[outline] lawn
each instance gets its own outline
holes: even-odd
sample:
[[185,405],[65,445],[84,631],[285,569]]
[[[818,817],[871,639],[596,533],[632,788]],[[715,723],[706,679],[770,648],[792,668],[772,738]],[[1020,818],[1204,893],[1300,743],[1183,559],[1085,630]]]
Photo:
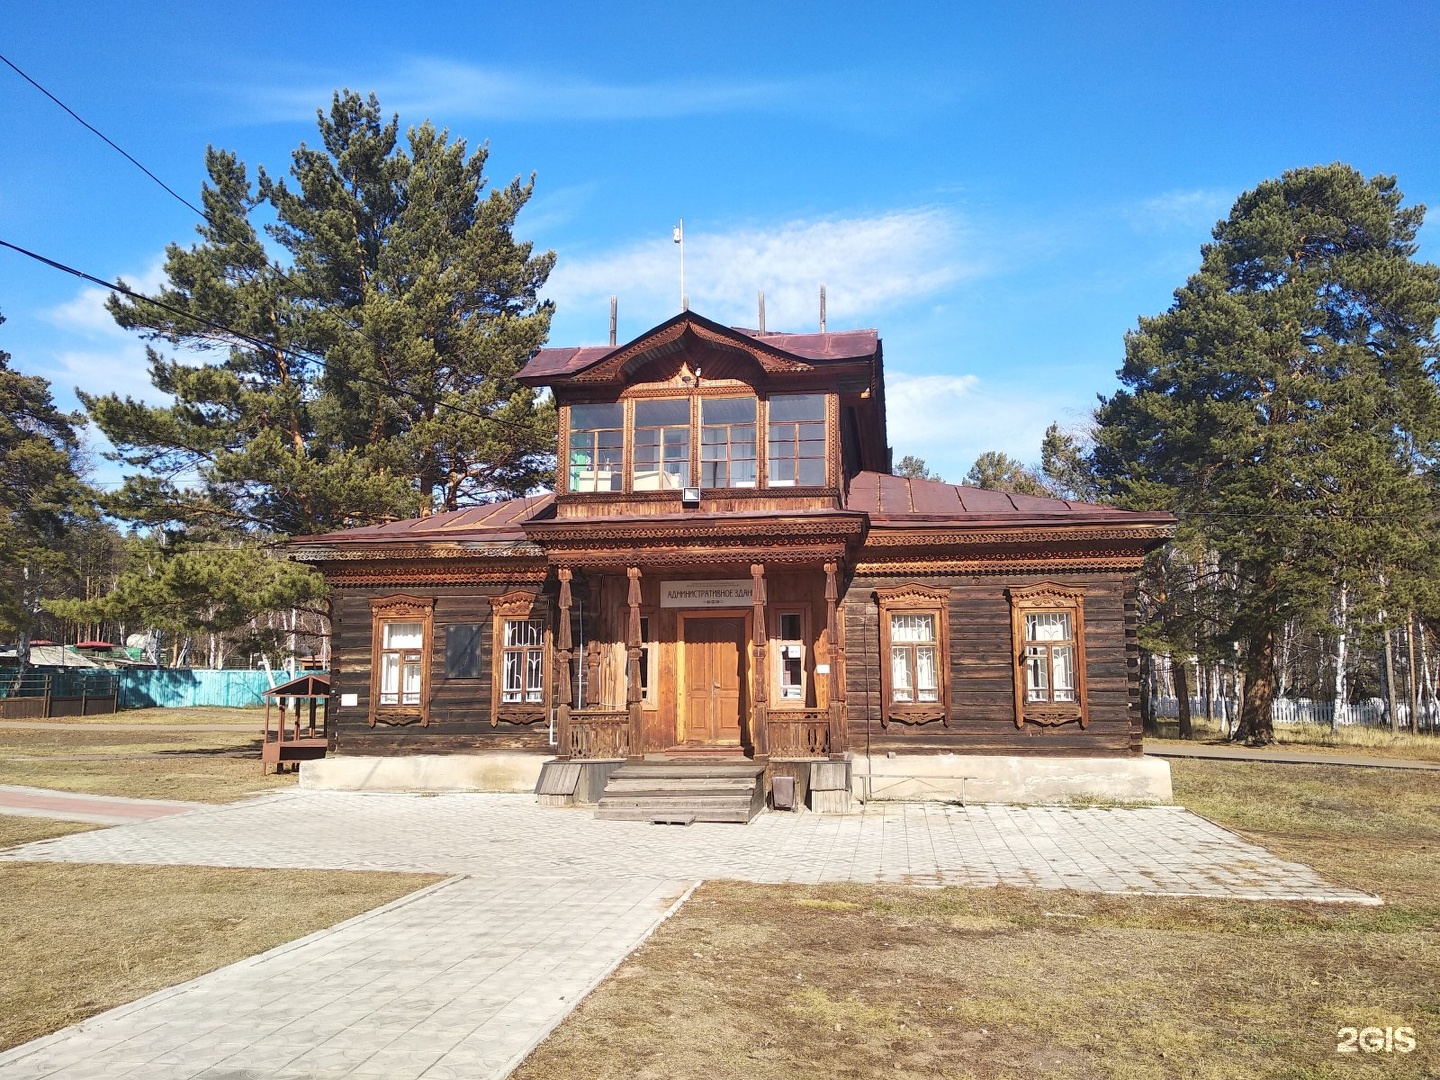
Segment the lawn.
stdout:
[[[1276,749],[1440,761],[1440,736],[1427,733],[1414,735],[1404,732],[1394,735],[1388,728],[1353,725],[1340,727],[1333,733],[1328,726],[1311,724],[1276,724],[1274,728]],[[1195,744],[1226,741],[1223,726],[1218,723],[1209,723],[1202,717],[1194,720],[1193,737],[1189,740],[1179,740],[1177,722],[1172,720],[1160,721],[1158,735],[1146,734],[1146,742],[1175,742]]]
[[66,835],[71,833],[87,831],[100,827],[92,824],[33,817],[0,814],[0,850],[29,842]]
[[79,726],[92,725],[201,725],[230,724],[245,725],[257,731],[263,726],[265,712],[263,708],[243,708],[208,706],[129,709],[114,713],[95,714],[83,716],[54,717],[44,722]]
[[[50,863],[0,863],[0,957],[0,1048],[16,1045],[162,988],[176,984],[356,915],[439,879],[429,875]],[[308,1003],[295,1002],[298,1012]]]
[[[553,1034],[514,1075],[519,1080],[586,1077],[1024,1077],[1215,1080],[1226,1078],[1430,1077],[1440,1069],[1440,774],[1203,761],[1172,762],[1179,801],[1291,858],[1308,862],[1333,879],[1384,895],[1385,908],[1129,898],[1017,889],[922,889],[864,886],[782,887],[708,883]],[[1337,1054],[1338,1030],[1346,1026],[1412,1027],[1419,1045],[1413,1052]]]
[[294,785],[295,773],[261,776],[259,727],[244,731],[214,731],[174,730],[158,724],[132,730],[107,730],[90,725],[70,724],[30,728],[0,727],[0,783],[67,790],[94,794],[209,802],[228,802],[262,791]]

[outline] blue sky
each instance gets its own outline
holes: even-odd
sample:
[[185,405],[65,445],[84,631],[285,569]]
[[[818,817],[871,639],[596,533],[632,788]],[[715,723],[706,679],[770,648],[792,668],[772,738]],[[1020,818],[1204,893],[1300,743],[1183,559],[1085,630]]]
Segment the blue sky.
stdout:
[[[279,173],[336,87],[372,91],[407,124],[428,118],[475,144],[489,140],[491,178],[539,174],[517,232],[560,256],[548,293],[558,303],[551,344],[603,343],[611,293],[618,294],[622,341],[679,308],[674,220],[686,218],[686,282],[692,309],[727,323],[754,325],[756,289],[765,289],[770,329],[815,329],[820,283],[827,285],[830,327],[878,326],[885,342],[892,444],[958,482],[978,452],[995,448],[1032,462],[1047,423],[1081,423],[1098,394],[1113,391],[1125,330],[1163,308],[1197,262],[1199,246],[1239,192],[1288,168],[1337,160],[1398,177],[1408,202],[1440,207],[1440,10],[1434,3],[738,4],[383,4],[360,0],[346,5],[10,4],[0,15],[0,51],[194,202],[207,143]],[[192,239],[193,215],[5,68],[0,74],[0,237],[100,275],[154,285],[165,244]],[[0,250],[0,344],[19,369],[51,378],[59,401],[73,405],[73,387],[146,396],[142,346],[109,323],[93,288]],[[1440,260],[1440,222],[1423,231],[1421,257]],[[115,468],[97,461],[98,478],[113,483]]]

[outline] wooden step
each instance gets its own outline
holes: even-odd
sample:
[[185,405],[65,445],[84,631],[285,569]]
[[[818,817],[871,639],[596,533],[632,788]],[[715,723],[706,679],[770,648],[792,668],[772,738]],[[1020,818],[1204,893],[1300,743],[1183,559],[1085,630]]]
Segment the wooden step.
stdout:
[[640,765],[625,765],[611,773],[596,810],[596,818],[603,820],[636,820],[660,823],[721,822],[747,822],[764,807],[763,768],[752,763],[682,763],[650,761]]

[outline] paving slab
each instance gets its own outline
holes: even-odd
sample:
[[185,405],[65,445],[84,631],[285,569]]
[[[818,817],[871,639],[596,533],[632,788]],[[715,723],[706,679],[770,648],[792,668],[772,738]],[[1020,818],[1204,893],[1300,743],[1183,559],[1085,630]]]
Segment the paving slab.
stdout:
[[106,825],[125,824],[209,808],[210,804],[170,800],[140,799],[86,794],[15,785],[0,785],[0,814],[46,818]]
[[399,902],[0,1055],[0,1080],[126,1076],[191,1080],[289,1080],[301,1077],[502,1077],[703,878],[775,883],[888,882],[923,885],[1018,886],[1130,894],[1376,904],[1371,895],[1341,888],[1180,807],[1094,808],[874,804],[850,815],[764,814],[750,825],[698,824],[684,828],[596,820],[589,811],[537,807],[533,796],[493,794],[368,794],[293,790],[0,851],[0,862],[20,860],[438,872],[456,876]]

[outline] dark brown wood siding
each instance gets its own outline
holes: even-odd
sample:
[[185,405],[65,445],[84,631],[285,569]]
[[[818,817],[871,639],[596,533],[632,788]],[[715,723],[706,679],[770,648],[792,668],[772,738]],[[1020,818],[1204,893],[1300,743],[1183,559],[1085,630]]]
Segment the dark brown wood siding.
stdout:
[[[844,599],[849,750],[857,753],[914,752],[1083,754],[1121,754],[1138,752],[1134,640],[1135,610],[1131,575],[1122,573],[957,575],[859,576],[851,581]],[[1056,727],[1015,724],[1015,669],[1010,603],[1005,589],[1051,581],[1083,590],[1088,729],[1074,722]],[[880,635],[874,589],[911,580],[950,589],[948,661],[951,705],[949,727],[934,723],[913,727],[896,723],[882,728]]]
[[[333,683],[336,750],[340,753],[384,754],[465,752],[480,749],[507,749],[550,753],[548,724],[518,725],[502,721],[491,726],[493,636],[490,597],[520,589],[537,590],[533,583],[429,588],[342,587],[333,595]],[[371,599],[402,592],[434,598],[433,629],[429,652],[430,678],[429,724],[397,727],[369,723],[372,656]],[[446,679],[445,649],[448,626],[455,624],[480,624],[478,678]],[[551,601],[548,585],[535,606],[535,617],[550,619]],[[358,706],[339,707],[340,694],[357,694]],[[553,703],[553,686],[548,690]]]

